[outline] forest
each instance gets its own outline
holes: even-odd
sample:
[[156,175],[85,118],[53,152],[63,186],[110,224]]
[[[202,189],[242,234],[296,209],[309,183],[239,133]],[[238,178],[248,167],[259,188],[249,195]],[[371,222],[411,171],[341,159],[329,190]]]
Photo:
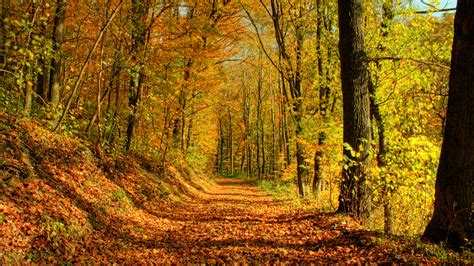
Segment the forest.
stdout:
[[473,264],[474,144],[474,1],[344,0],[1,0],[0,56],[0,264],[213,264],[440,263]]

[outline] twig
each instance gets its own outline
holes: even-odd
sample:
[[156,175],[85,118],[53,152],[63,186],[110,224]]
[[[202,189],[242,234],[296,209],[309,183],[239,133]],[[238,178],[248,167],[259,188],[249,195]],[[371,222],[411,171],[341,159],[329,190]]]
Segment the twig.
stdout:
[[375,58],[368,58],[369,63],[370,62],[387,61],[387,60],[394,61],[399,61],[406,60],[415,62],[427,65],[437,66],[438,67],[449,70],[450,68],[449,66],[442,64],[439,63],[426,61],[413,58],[408,58],[410,57],[405,58],[399,57],[379,57]]

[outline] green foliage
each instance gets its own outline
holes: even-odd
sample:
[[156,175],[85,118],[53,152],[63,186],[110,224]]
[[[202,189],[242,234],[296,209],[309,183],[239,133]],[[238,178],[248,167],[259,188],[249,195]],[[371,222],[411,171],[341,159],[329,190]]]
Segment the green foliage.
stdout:
[[292,200],[298,197],[295,197],[296,194],[295,188],[292,184],[288,183],[270,180],[257,180],[253,181],[253,185],[254,184],[261,188],[264,192],[270,194],[276,198],[278,200]]
[[196,147],[192,147],[188,148],[186,152],[186,160],[189,164],[193,166],[194,169],[198,172],[205,172],[207,167],[208,167],[209,161],[209,157],[201,151]]
[[121,188],[120,188],[112,194],[113,201],[120,202],[124,203],[129,201],[129,199],[125,190]]
[[42,234],[51,245],[54,248],[59,248],[64,246],[64,242],[73,237],[77,236],[77,232],[73,226],[69,226],[63,222],[53,219],[47,215],[45,215],[40,223],[40,229]]
[[6,84],[8,84],[8,80],[5,85],[5,83],[0,85],[1,86],[0,95],[0,109],[1,113],[10,114],[8,115],[14,114],[18,112],[18,108],[19,103],[17,95],[18,95],[15,91],[5,88]]
[[[388,152],[385,159],[387,165],[381,168],[373,166],[369,181],[373,190],[374,206],[380,206],[385,200],[389,200],[393,204],[393,209],[395,232],[401,234],[415,235],[421,233],[424,229],[431,215],[431,210],[434,199],[434,187],[438,160],[440,153],[440,147],[424,136],[419,136],[406,139],[393,137],[390,143]],[[376,228],[381,228],[383,219],[380,213],[374,213],[373,224]],[[397,133],[392,131],[390,137]],[[383,211],[376,208],[375,211]]]
[[44,68],[44,64],[59,55],[53,53],[53,43],[49,36],[44,35],[44,30],[49,20],[47,16],[40,16],[37,18],[32,18],[33,14],[25,13],[17,17],[8,18],[5,22],[5,26],[8,33],[8,40],[6,43],[6,50],[8,50],[8,55],[6,65],[10,71],[6,74],[11,75],[12,81],[8,86],[14,91],[18,93],[22,92],[27,85],[32,86],[36,81],[35,79],[45,71],[50,71]]

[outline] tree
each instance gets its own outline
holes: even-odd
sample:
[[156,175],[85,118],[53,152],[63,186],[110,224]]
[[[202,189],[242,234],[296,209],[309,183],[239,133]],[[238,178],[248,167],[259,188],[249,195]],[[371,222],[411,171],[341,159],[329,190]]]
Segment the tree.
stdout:
[[343,95],[343,120],[344,126],[343,133],[345,166],[342,173],[343,177],[339,199],[339,203],[338,212],[349,213],[359,217],[368,216],[369,212],[366,200],[367,196],[366,175],[366,171],[369,165],[369,156],[368,152],[370,145],[370,110],[368,84],[369,77],[368,73],[364,40],[363,25],[362,0],[339,0],[338,4],[339,24],[340,35],[339,46],[341,65],[341,80]]
[[454,39],[452,53],[451,68],[449,80],[449,91],[446,123],[435,188],[435,200],[433,216],[424,233],[424,238],[436,242],[445,241],[457,249],[473,239],[473,230],[472,226],[474,194],[473,188],[474,172],[474,77],[474,67],[472,63],[474,59],[474,1],[460,0],[457,5],[454,27]]
[[[1,37],[2,39],[0,45],[1,43],[0,52],[0,65],[3,69],[6,62],[6,57],[7,51],[6,53],[7,45],[6,47],[7,39],[7,29],[6,24],[5,22],[9,15],[10,7],[10,1],[8,0],[2,0],[1,17],[0,25],[1,33]],[[0,75],[3,75],[3,72],[1,72]]]
[[[281,60],[281,66],[276,64],[264,49],[265,54],[275,67],[276,66],[282,77],[282,83],[288,82],[289,87],[288,91],[284,90],[284,98],[291,103],[290,113],[295,124],[296,148],[297,170],[297,179],[299,196],[304,198],[304,180],[307,174],[304,146],[299,139],[303,131],[302,121],[304,116],[303,103],[303,92],[302,85],[303,73],[302,69],[303,59],[302,55],[305,36],[305,29],[304,20],[309,4],[304,1],[296,4],[290,1],[286,4],[282,1],[274,0],[270,1],[270,8],[268,8],[265,2],[260,0],[262,6],[270,17],[272,21],[279,57]],[[287,25],[290,25],[294,35],[294,56],[290,52],[290,45],[287,40]],[[258,30],[253,19],[248,11],[244,8],[255,29],[258,35]],[[284,9],[289,9],[289,16],[284,13]],[[263,42],[259,35],[259,42]],[[263,49],[263,44],[261,43]]]
[[[133,44],[132,51],[133,55],[132,59],[135,64],[132,68],[133,70],[130,77],[129,98],[129,107],[131,111],[129,115],[126,134],[127,134],[126,145],[126,151],[130,150],[132,141],[138,121],[138,111],[143,87],[143,83],[145,76],[143,62],[145,61],[146,49],[146,43],[145,20],[149,8],[145,1],[136,0],[132,2],[132,12],[131,16],[132,24],[132,34]],[[144,47],[145,51],[140,55],[140,59],[138,54]]]
[[54,45],[54,51],[57,53],[55,58],[52,59],[51,65],[50,76],[51,80],[50,85],[49,92],[52,108],[55,109],[59,105],[60,97],[61,72],[62,64],[62,56],[60,52],[62,41],[63,43],[65,13],[66,9],[66,0],[57,0],[57,5],[55,17],[54,21],[54,25],[52,38]]

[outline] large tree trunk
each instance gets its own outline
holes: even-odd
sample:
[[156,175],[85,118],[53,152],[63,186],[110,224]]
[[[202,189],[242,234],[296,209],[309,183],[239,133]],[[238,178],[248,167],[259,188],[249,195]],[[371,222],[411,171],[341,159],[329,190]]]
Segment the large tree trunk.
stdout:
[[446,124],[436,182],[435,203],[433,216],[424,233],[425,238],[435,242],[446,241],[456,249],[473,240],[473,228],[474,182],[474,63],[474,15],[474,1],[468,0],[458,0],[454,29],[454,41],[453,45]]
[[49,93],[51,106],[54,110],[58,107],[60,99],[61,69],[62,65],[62,61],[60,51],[61,45],[63,41],[64,31],[65,26],[64,26],[66,6],[66,0],[57,0],[57,4],[53,30],[52,40],[54,45],[54,50],[56,53],[56,57],[53,58],[51,62]]
[[339,47],[341,62],[341,80],[343,95],[343,120],[344,124],[343,137],[344,143],[348,144],[355,152],[362,148],[360,156],[356,156],[350,149],[344,147],[344,154],[347,159],[346,164],[343,170],[343,179],[340,192],[338,212],[349,213],[361,218],[369,216],[369,211],[368,196],[366,182],[366,171],[369,165],[368,151],[370,147],[370,122],[369,109],[368,74],[364,41],[364,36],[362,27],[363,21],[361,0],[338,0],[339,12],[339,24],[340,34]]

